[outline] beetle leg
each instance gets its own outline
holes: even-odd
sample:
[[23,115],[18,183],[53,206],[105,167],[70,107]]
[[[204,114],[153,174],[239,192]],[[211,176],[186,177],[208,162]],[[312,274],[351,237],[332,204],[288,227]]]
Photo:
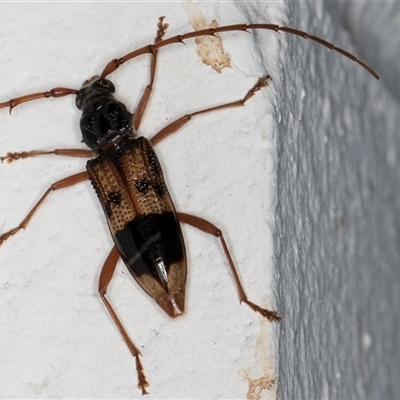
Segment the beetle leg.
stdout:
[[135,358],[138,377],[138,386],[142,391],[142,395],[147,394],[146,388],[149,384],[144,373],[142,364],[139,357],[141,353],[129,337],[124,327],[106,296],[108,286],[113,276],[119,257],[119,252],[115,245],[114,245],[105,262],[100,275],[98,290],[102,300],[104,303],[114,322],[122,336],[130,351]]
[[279,322],[281,318],[275,311],[268,310],[261,307],[248,300],[243,288],[238,274],[228,248],[223,235],[222,231],[210,222],[199,217],[184,213],[177,213],[178,218],[181,222],[186,223],[193,226],[198,229],[217,237],[220,241],[229,264],[234,278],[239,296],[240,302],[244,302],[248,305],[255,311],[259,313],[265,317],[270,321],[274,321]]
[[0,109],[3,108],[9,107],[10,115],[14,107],[25,102],[38,99],[45,98],[51,98],[49,97],[58,98],[63,97],[72,94],[76,95],[79,91],[75,89],[65,88],[61,87],[57,87],[45,92],[35,93],[22,96],[17,98],[11,99],[5,102],[0,103]]
[[259,78],[255,85],[250,89],[244,97],[240,100],[228,103],[218,106],[208,108],[195,112],[186,115],[174,121],[168,125],[160,131],[154,136],[150,139],[150,143],[154,146],[155,145],[177,131],[183,126],[191,120],[194,116],[222,109],[238,107],[244,106],[247,101],[252,97],[260,90],[268,85],[268,80],[271,80],[271,76],[267,75],[265,77]]
[[21,223],[16,227],[8,231],[0,236],[0,246],[10,237],[22,229],[26,228],[30,220],[46,198],[51,192],[69,187],[84,181],[88,179],[88,176],[87,171],[72,175],[57,182],[51,185]]
[[53,154],[57,156],[63,156],[76,157],[89,158],[93,156],[92,150],[80,149],[56,149],[51,151],[41,150],[37,150],[17,152],[9,152],[4,156],[0,157],[1,162],[11,163],[11,162],[27,158]]
[[[154,82],[156,69],[157,61],[158,50],[155,49],[152,53],[151,63],[150,68],[150,81],[144,91],[137,107],[134,114],[133,121],[133,125],[136,131],[138,130],[140,123],[152,91]],[[154,44],[161,41],[169,25],[163,21],[165,17],[160,17],[157,25],[158,29]]]

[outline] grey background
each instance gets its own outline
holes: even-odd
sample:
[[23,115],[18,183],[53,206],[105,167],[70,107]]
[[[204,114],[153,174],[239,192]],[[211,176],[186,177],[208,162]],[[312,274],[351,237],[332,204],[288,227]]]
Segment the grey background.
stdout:
[[399,250],[400,198],[399,69],[400,7],[398,2],[311,2],[288,3],[287,20],[293,25],[322,36],[358,55],[372,66],[382,78],[378,81],[342,57],[327,56],[325,49],[318,46],[299,46],[299,39],[287,36],[287,52],[291,56],[282,55],[284,69],[282,91],[278,93],[279,119],[277,178],[277,221],[275,241],[279,305],[284,318],[280,325],[279,348],[280,398],[285,399],[396,399],[399,395],[400,357],[400,281]]

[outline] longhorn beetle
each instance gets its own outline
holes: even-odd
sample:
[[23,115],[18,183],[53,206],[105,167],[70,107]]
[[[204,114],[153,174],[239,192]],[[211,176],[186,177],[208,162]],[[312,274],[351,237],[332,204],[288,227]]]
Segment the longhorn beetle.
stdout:
[[[52,97],[57,98],[75,94],[77,108],[82,111],[80,125],[83,141],[90,149],[58,149],[51,151],[37,150],[7,153],[0,161],[9,163],[20,159],[51,154],[59,156],[82,157],[90,158],[86,165],[86,171],[65,178],[51,185],[19,225],[0,235],[0,245],[17,232],[26,228],[30,220],[51,192],[69,187],[89,179],[101,203],[114,243],[101,271],[98,290],[101,298],[136,361],[138,386],[144,396],[148,385],[140,357],[141,353],[131,339],[106,296],[108,286],[112,278],[119,258],[123,260],[130,273],[145,292],[151,296],[170,317],[175,318],[183,313],[185,301],[186,263],[185,247],[179,223],[186,223],[219,239],[234,279],[240,300],[269,320],[278,322],[280,318],[276,312],[262,308],[248,299],[240,282],[238,274],[221,230],[202,218],[176,211],[164,181],[163,174],[153,147],[178,130],[196,116],[218,110],[242,106],[260,90],[268,85],[269,75],[260,78],[242,99],[217,106],[202,109],[183,116],[166,126],[149,140],[138,136],[141,121],[151,94],[155,78],[158,51],[163,47],[201,36],[233,31],[246,32],[259,29],[290,33],[316,42],[349,58],[363,67],[377,79],[378,75],[366,64],[351,54],[320,38],[292,28],[269,24],[240,24],[200,30],[164,39],[165,32],[168,26],[161,17],[158,23],[157,35],[154,42],[109,62],[99,76],[94,76],[86,81],[80,89],[57,87],[48,91],[26,95],[0,103],[0,108],[9,108],[10,114],[14,107],[27,101]],[[131,113],[126,106],[114,98],[115,86],[106,77],[128,61],[143,54],[151,54],[149,83],[143,93],[135,112]]]

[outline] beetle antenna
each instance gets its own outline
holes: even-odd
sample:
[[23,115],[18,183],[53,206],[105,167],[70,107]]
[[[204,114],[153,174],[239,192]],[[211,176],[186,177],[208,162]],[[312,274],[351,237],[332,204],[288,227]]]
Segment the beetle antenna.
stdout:
[[152,53],[156,50],[174,43],[184,43],[185,40],[202,36],[214,36],[218,33],[234,31],[240,31],[247,32],[250,30],[262,29],[275,31],[277,33],[284,32],[302,37],[302,38],[311,40],[341,54],[355,62],[365,69],[377,79],[379,79],[379,77],[375,71],[363,61],[359,59],[354,55],[319,37],[311,35],[306,32],[289,27],[281,26],[274,24],[237,24],[235,25],[229,25],[215,28],[211,28],[190,32],[182,35],[178,35],[165,39],[153,44],[145,46],[125,55],[125,56],[113,60],[108,63],[101,74],[101,78],[104,78],[113,72],[127,61],[132,59],[140,55],[145,54]]

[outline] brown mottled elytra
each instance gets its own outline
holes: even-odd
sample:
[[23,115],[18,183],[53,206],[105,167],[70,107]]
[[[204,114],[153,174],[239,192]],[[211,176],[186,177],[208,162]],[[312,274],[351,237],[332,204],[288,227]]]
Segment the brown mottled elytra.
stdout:
[[[38,150],[7,153],[0,161],[9,163],[20,159],[52,154],[59,156],[82,157],[90,158],[86,166],[86,171],[67,177],[51,185],[19,225],[0,235],[0,245],[17,232],[26,228],[30,220],[51,192],[66,188],[89,179],[96,192],[104,212],[114,243],[101,271],[98,290],[101,298],[135,359],[138,378],[138,386],[144,395],[149,384],[144,373],[140,357],[140,352],[129,336],[106,295],[108,286],[112,278],[119,258],[123,260],[130,273],[145,292],[151,296],[170,317],[175,318],[185,311],[185,289],[187,270],[185,249],[180,224],[185,223],[212,235],[219,239],[236,285],[240,301],[245,303],[268,320],[277,322],[281,319],[276,312],[263,308],[248,300],[221,230],[211,223],[201,218],[176,211],[164,180],[162,170],[152,147],[177,131],[195,116],[226,108],[241,107],[260,90],[268,85],[269,75],[260,78],[243,98],[219,106],[206,108],[183,116],[166,126],[149,140],[138,136],[138,130],[153,88],[159,48],[196,37],[232,31],[248,31],[259,29],[290,33],[314,41],[347,57],[360,65],[378,79],[377,75],[370,67],[353,55],[320,38],[292,28],[269,24],[240,24],[201,30],[163,39],[167,26],[161,16],[155,41],[107,64],[102,73],[87,80],[80,89],[58,87],[48,91],[26,95],[0,103],[0,108],[9,108],[11,112],[16,105],[32,100],[51,97],[57,98],[72,94],[76,96],[76,105],[82,112],[80,124],[83,141],[90,149],[58,149],[51,151]],[[114,98],[115,86],[106,77],[129,60],[143,54],[151,54],[150,80],[141,98],[134,114]]]

